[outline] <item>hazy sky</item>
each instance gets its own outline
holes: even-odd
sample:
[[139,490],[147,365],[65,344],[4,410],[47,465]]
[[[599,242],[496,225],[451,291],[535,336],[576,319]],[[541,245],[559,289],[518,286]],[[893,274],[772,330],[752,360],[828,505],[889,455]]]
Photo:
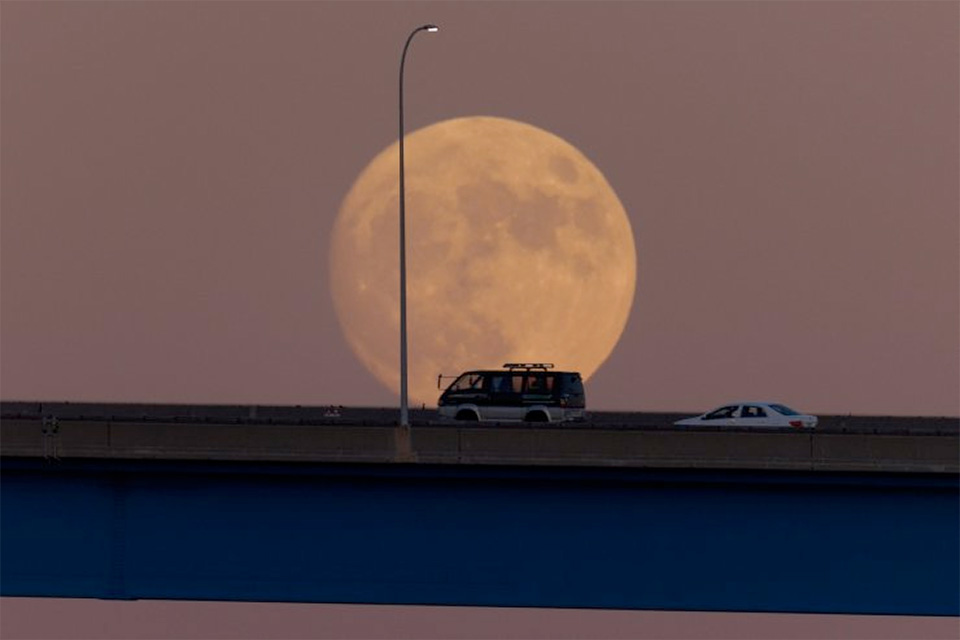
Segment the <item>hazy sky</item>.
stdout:
[[338,640],[370,640],[387,638],[422,640],[690,640],[700,639],[737,640],[955,640],[960,624],[955,617],[865,616],[697,612],[681,614],[663,612],[579,610],[534,610],[518,608],[435,607],[253,603],[150,601],[118,602],[72,599],[7,598],[3,602],[2,637],[6,640],[65,640],[64,629],[69,628],[71,638],[97,640],[245,639],[260,640],[307,638]]
[[[637,287],[632,313],[619,345],[587,386],[592,408],[698,411],[732,399],[777,399],[812,412],[957,415],[960,410],[960,223],[958,219],[958,101],[960,4],[953,2],[16,2],[4,0],[0,25],[0,266],[3,399],[394,405],[398,400],[363,368],[343,339],[328,289],[328,247],[339,205],[364,166],[396,138],[398,57],[409,30],[427,21],[442,25],[440,34],[418,37],[407,60],[407,131],[458,116],[485,115],[511,118],[548,130],[576,146],[604,173],[629,214],[637,247]],[[716,618],[626,619],[610,625],[561,617],[551,636],[587,637],[669,629],[694,637],[714,632],[727,637],[949,637],[953,620],[891,626],[889,621],[802,623],[784,618],[719,624]],[[189,622],[187,611],[128,604],[95,614],[90,638],[110,627],[171,638],[170,620]],[[55,602],[4,601],[20,633],[61,634],[30,623],[56,615],[75,630],[83,617]],[[291,636],[335,623],[343,634],[377,635],[358,618],[314,608]],[[489,622],[417,617],[436,635],[479,637]],[[542,613],[511,622],[493,611],[500,637],[530,637],[545,632]]]
[[435,21],[443,30],[416,39],[406,62],[407,131],[456,116],[487,115],[511,118],[551,131],[577,147],[605,174],[631,219],[637,250],[637,286],[632,312],[617,348],[588,384],[589,404],[596,409],[701,410],[731,399],[776,399],[815,413],[960,414],[960,195],[958,191],[958,19],[957,2],[242,2],[3,2],[2,8],[2,398],[15,399],[394,405],[398,400],[364,369],[343,339],[328,289],[328,250],[332,226],[342,200],[360,171],[397,136],[397,73],[402,43],[413,26]]

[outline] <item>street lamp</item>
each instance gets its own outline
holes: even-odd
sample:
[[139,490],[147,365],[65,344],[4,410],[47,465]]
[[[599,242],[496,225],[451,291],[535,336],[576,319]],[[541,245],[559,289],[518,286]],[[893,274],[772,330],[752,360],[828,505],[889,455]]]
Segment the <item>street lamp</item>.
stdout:
[[435,25],[427,24],[416,28],[409,35],[404,46],[400,65],[399,88],[399,200],[400,288],[400,393],[401,397],[400,424],[403,428],[409,426],[407,364],[406,291],[405,227],[405,195],[404,172],[404,137],[403,92],[404,64],[408,48],[415,35],[421,31],[436,32],[440,29]]

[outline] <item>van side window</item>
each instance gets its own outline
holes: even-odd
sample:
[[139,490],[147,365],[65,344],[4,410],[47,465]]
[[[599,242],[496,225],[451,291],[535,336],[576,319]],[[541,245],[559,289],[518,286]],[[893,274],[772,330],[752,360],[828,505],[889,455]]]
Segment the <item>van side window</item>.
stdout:
[[533,394],[542,393],[543,389],[543,380],[542,376],[533,374],[535,375],[528,375],[526,381],[526,391]]
[[512,377],[508,375],[492,375],[490,378],[490,389],[492,393],[512,393]]
[[555,377],[553,374],[542,374],[527,375],[527,381],[526,392],[532,394],[548,394],[552,393],[554,387]]

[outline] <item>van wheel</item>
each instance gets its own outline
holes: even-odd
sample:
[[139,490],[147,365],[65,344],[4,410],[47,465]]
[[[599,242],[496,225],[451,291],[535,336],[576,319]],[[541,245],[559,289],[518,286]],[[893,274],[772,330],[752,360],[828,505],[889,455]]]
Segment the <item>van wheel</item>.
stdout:
[[540,411],[535,411],[527,414],[525,418],[525,422],[548,422],[548,417],[544,412]]
[[468,410],[460,410],[456,415],[456,420],[467,421],[478,421],[478,415],[474,411]]

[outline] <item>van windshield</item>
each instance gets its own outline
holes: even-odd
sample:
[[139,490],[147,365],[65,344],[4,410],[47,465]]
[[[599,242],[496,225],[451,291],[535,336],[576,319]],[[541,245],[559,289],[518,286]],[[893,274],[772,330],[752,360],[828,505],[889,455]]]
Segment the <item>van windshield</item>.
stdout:
[[484,376],[480,373],[467,373],[460,376],[449,388],[452,391],[478,391],[482,389]]

